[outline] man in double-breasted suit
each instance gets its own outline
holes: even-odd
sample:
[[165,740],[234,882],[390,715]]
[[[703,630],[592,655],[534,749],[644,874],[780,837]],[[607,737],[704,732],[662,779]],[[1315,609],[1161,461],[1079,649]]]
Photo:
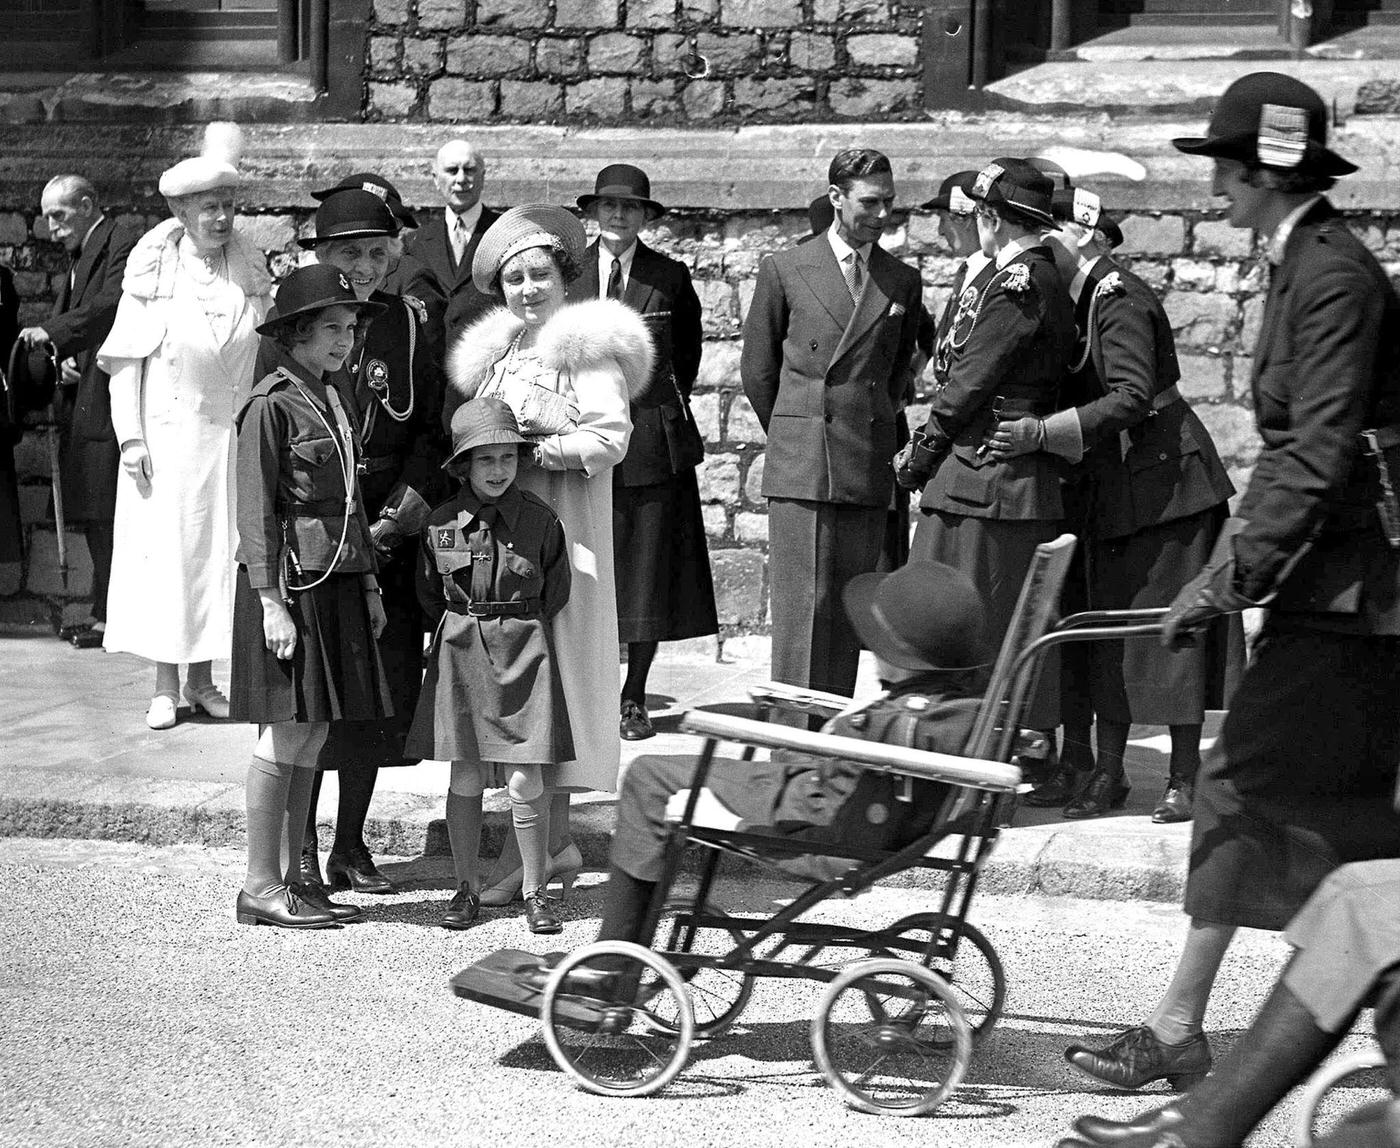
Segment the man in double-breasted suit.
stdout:
[[482,236],[499,215],[481,203],[487,161],[470,142],[456,138],[442,145],[434,161],[434,184],[446,203],[442,216],[434,216],[405,241],[404,255],[387,289],[416,297],[428,304],[431,342],[445,354],[463,329],[500,300],[476,290],[471,279],[472,261]]
[[79,175],[59,175],[50,180],[42,193],[41,206],[52,239],[64,245],[72,264],[60,287],[51,314],[42,326],[25,328],[18,337],[32,348],[50,347],[61,368],[57,408],[62,425],[61,462],[65,519],[84,525],[93,568],[91,617],[85,622],[65,628],[59,634],[79,648],[100,648],[106,619],[106,599],[111,567],[119,449],[111,419],[107,374],[98,367],[95,353],[110,331],[116,313],[127,258],[142,231],[136,223],[119,223],[104,216],[94,187]]
[[889,460],[896,447],[896,418],[910,382],[921,304],[920,274],[882,250],[878,242],[889,220],[896,192],[888,157],[868,148],[840,152],[829,165],[829,194],[836,218],[823,237],[763,259],[744,326],[742,385],[768,438],[762,492],[769,502],[769,575],[773,638],[772,673],[779,681],[845,694],[854,690],[860,641],[842,611],[841,590],[854,575],[875,570],[893,490]]

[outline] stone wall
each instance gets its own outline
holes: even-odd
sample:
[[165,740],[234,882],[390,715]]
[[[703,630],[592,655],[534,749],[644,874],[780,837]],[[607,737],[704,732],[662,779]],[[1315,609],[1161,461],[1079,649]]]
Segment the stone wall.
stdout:
[[921,108],[920,36],[922,5],[881,0],[375,0],[367,60],[367,119],[553,123],[701,124],[917,117]]

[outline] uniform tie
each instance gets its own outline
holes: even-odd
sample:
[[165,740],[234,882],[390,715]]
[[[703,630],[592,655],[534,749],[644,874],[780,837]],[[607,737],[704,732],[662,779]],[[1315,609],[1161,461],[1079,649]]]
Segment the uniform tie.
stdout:
[[469,536],[468,543],[472,558],[470,596],[472,603],[494,601],[494,578],[496,550],[492,528],[499,514],[496,505],[486,504],[477,511],[475,528]]
[[606,290],[606,298],[621,300],[623,295],[623,279],[620,259],[614,256],[608,278]]
[[853,301],[858,303],[862,293],[864,285],[861,256],[859,251],[853,251],[845,264],[845,279]]
[[454,221],[451,233],[451,242],[455,264],[460,265],[463,260],[469,236],[467,226],[462,216],[454,213]]

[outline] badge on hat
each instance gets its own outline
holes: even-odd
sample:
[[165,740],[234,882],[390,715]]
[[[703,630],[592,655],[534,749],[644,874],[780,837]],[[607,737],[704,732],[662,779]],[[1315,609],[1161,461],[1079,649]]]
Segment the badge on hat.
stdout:
[[366,181],[360,184],[360,189],[367,192],[374,194],[379,198],[387,203],[389,193],[387,188],[379,184]]
[[1090,228],[1096,227],[1102,214],[1102,205],[1100,197],[1093,192],[1080,188],[1074,188],[1071,209],[1071,215],[1075,222]]
[[1300,165],[1306,152],[1308,137],[1308,114],[1306,109],[1291,106],[1263,103],[1261,107],[1257,143],[1257,158],[1262,165],[1290,170]]
[[379,359],[371,359],[365,367],[366,381],[371,388],[377,391],[387,389],[389,374],[387,364]]
[[1005,169],[997,163],[990,163],[978,173],[973,185],[971,194],[974,199],[985,199],[993,184],[1005,173]]
[[975,201],[969,197],[961,187],[954,186],[949,193],[949,211],[953,214],[964,216],[972,214],[975,207]]

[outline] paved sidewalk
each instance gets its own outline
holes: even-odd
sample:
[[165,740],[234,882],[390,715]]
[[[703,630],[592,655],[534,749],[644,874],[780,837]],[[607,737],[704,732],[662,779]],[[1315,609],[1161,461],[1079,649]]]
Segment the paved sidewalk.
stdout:
[[[254,739],[250,726],[210,721],[181,710],[181,723],[171,731],[152,732],[143,723],[154,671],[139,658],[96,651],[77,651],[42,631],[0,631],[0,835],[125,840],[152,844],[239,845],[244,833],[243,780]],[[1165,731],[1143,729],[1130,747],[1128,769],[1133,789],[1125,810],[1092,822],[1064,822],[1057,813],[1023,808],[1000,842],[981,885],[986,892],[1047,894],[1109,899],[1177,900],[1182,890],[1190,826],[1153,826],[1147,816],[1164,783],[1167,741]],[[721,662],[690,643],[679,649],[664,646],[651,675],[649,703],[660,732],[653,740],[622,744],[625,763],[642,754],[682,755],[696,752],[696,739],[677,732],[681,714],[690,707],[747,701],[747,686],[767,679],[767,657],[726,655]],[[414,767],[382,770],[366,836],[375,853],[405,856],[448,852],[441,814],[448,781],[445,763],[426,762]],[[613,795],[589,793],[576,801],[573,825],[588,866],[604,867],[613,818]],[[507,827],[507,800],[499,793],[488,795],[487,850]],[[335,807],[335,775],[328,773],[320,806],[323,825],[329,826]],[[864,664],[858,693],[875,689],[872,664]],[[227,665],[215,663],[215,681],[227,683]],[[932,875],[921,872],[904,879],[927,881]]]

